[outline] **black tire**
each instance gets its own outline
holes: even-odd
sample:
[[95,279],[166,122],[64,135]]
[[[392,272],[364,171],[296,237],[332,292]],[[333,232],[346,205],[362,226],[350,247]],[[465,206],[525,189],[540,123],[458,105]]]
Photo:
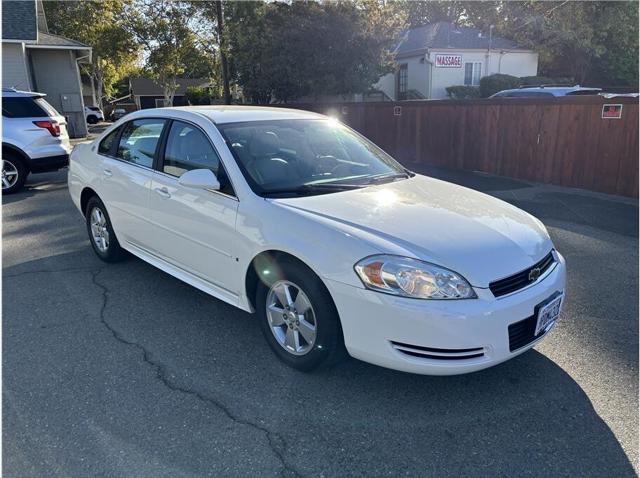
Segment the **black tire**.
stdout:
[[[307,267],[293,260],[286,259],[278,262],[278,270],[274,278],[267,283],[259,281],[256,293],[256,312],[263,335],[274,352],[283,362],[292,367],[302,371],[310,371],[320,368],[326,368],[335,365],[347,357],[343,336],[338,313],[331,297],[321,280]],[[311,303],[315,317],[316,327],[316,338],[313,347],[303,355],[295,355],[286,350],[276,339],[267,316],[267,298],[271,286],[281,280],[289,281],[300,287],[304,292]]]
[[[102,202],[96,195],[89,199],[85,212],[86,223],[87,231],[91,245],[94,251],[100,259],[106,262],[118,262],[127,258],[127,254],[125,250],[121,248],[114,231],[109,217],[106,208]],[[98,246],[92,232],[92,216],[95,209],[99,210],[104,217],[106,222],[106,229],[108,233],[108,243],[105,250],[101,250]]]
[[93,125],[98,123],[98,117],[94,115],[91,115],[87,117],[87,121],[88,123]]
[[[23,159],[14,153],[3,151],[2,156],[2,194],[5,195],[16,193],[23,187],[28,175],[28,169]],[[5,188],[5,180],[12,182],[11,178],[13,176],[5,178],[5,171],[13,174],[17,174],[17,179],[10,186]]]

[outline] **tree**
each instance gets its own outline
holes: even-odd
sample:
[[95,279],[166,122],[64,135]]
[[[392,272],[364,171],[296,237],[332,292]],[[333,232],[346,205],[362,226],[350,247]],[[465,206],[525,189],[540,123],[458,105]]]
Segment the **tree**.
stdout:
[[44,6],[49,30],[53,33],[65,36],[82,42],[92,47],[92,62],[88,65],[83,65],[83,69],[91,78],[94,83],[98,105],[102,108],[104,99],[112,96],[115,85],[119,80],[128,74],[138,56],[139,46],[131,33],[126,27],[124,19],[124,13],[127,6],[130,2],[126,0],[104,0],[99,2],[90,1],[86,2],[50,1],[44,2]]
[[501,32],[540,53],[540,73],[549,76],[569,76],[583,84],[597,84],[601,86],[638,85],[638,2],[601,1],[593,2],[548,2],[528,1],[524,2],[503,2],[503,11],[507,20],[500,27]]
[[212,76],[215,65],[215,59],[199,43],[199,38],[191,24],[192,16],[192,10],[189,2],[184,2],[165,0],[137,0],[128,11],[129,27],[146,51],[146,66],[153,76],[163,88],[164,102],[167,106],[173,105],[173,99],[179,84],[179,78],[184,76],[189,77],[199,76],[206,77]]
[[274,99],[285,102],[309,95],[362,93],[392,68],[390,51],[403,24],[397,15],[390,15],[391,7],[374,0],[362,0],[355,2],[298,2],[286,3],[240,2],[228,4],[227,9],[230,53],[237,80],[247,96],[255,102],[267,103]]

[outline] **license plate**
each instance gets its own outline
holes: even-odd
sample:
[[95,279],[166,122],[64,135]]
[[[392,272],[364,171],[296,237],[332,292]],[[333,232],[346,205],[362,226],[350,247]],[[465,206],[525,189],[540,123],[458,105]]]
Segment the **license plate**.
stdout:
[[534,336],[538,336],[542,332],[547,330],[557,319],[559,315],[563,298],[563,294],[560,294],[549,302],[538,309],[538,314],[536,327]]

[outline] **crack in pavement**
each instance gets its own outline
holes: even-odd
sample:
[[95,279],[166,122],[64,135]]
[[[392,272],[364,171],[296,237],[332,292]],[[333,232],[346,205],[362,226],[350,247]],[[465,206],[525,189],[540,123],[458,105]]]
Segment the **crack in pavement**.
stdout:
[[[98,281],[98,277],[105,267],[92,271],[92,283],[102,291],[102,303],[99,317],[100,321],[116,340],[126,345],[138,348],[142,353],[144,362],[156,369],[156,378],[164,384],[170,390],[190,395],[206,404],[212,405],[224,413],[233,422],[250,427],[263,433],[267,439],[268,445],[282,466],[280,473],[282,477],[292,476],[303,477],[285,458],[280,448],[286,448],[286,441],[280,434],[273,432],[266,427],[236,415],[228,406],[218,400],[199,391],[190,389],[171,382],[167,375],[167,371],[164,365],[153,360],[149,351],[141,344],[128,340],[105,319],[105,312],[107,308],[109,291],[108,287]],[[275,442],[280,441],[280,446]]]

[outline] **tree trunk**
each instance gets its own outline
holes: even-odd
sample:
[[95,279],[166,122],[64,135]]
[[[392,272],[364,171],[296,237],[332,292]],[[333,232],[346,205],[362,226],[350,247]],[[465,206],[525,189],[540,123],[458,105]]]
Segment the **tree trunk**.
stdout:
[[231,97],[229,83],[228,63],[226,53],[226,43],[224,33],[224,23],[222,7],[222,0],[216,0],[215,2],[217,22],[218,40],[219,41],[221,65],[221,72],[223,84],[223,96],[225,105],[231,104]]
[[93,83],[94,81],[94,86],[97,104],[97,105],[103,112],[103,75],[101,71],[96,71],[92,78]]
[[177,82],[175,78],[169,78],[164,82],[163,82],[164,104],[165,107],[169,107],[173,106],[173,101],[177,87]]

